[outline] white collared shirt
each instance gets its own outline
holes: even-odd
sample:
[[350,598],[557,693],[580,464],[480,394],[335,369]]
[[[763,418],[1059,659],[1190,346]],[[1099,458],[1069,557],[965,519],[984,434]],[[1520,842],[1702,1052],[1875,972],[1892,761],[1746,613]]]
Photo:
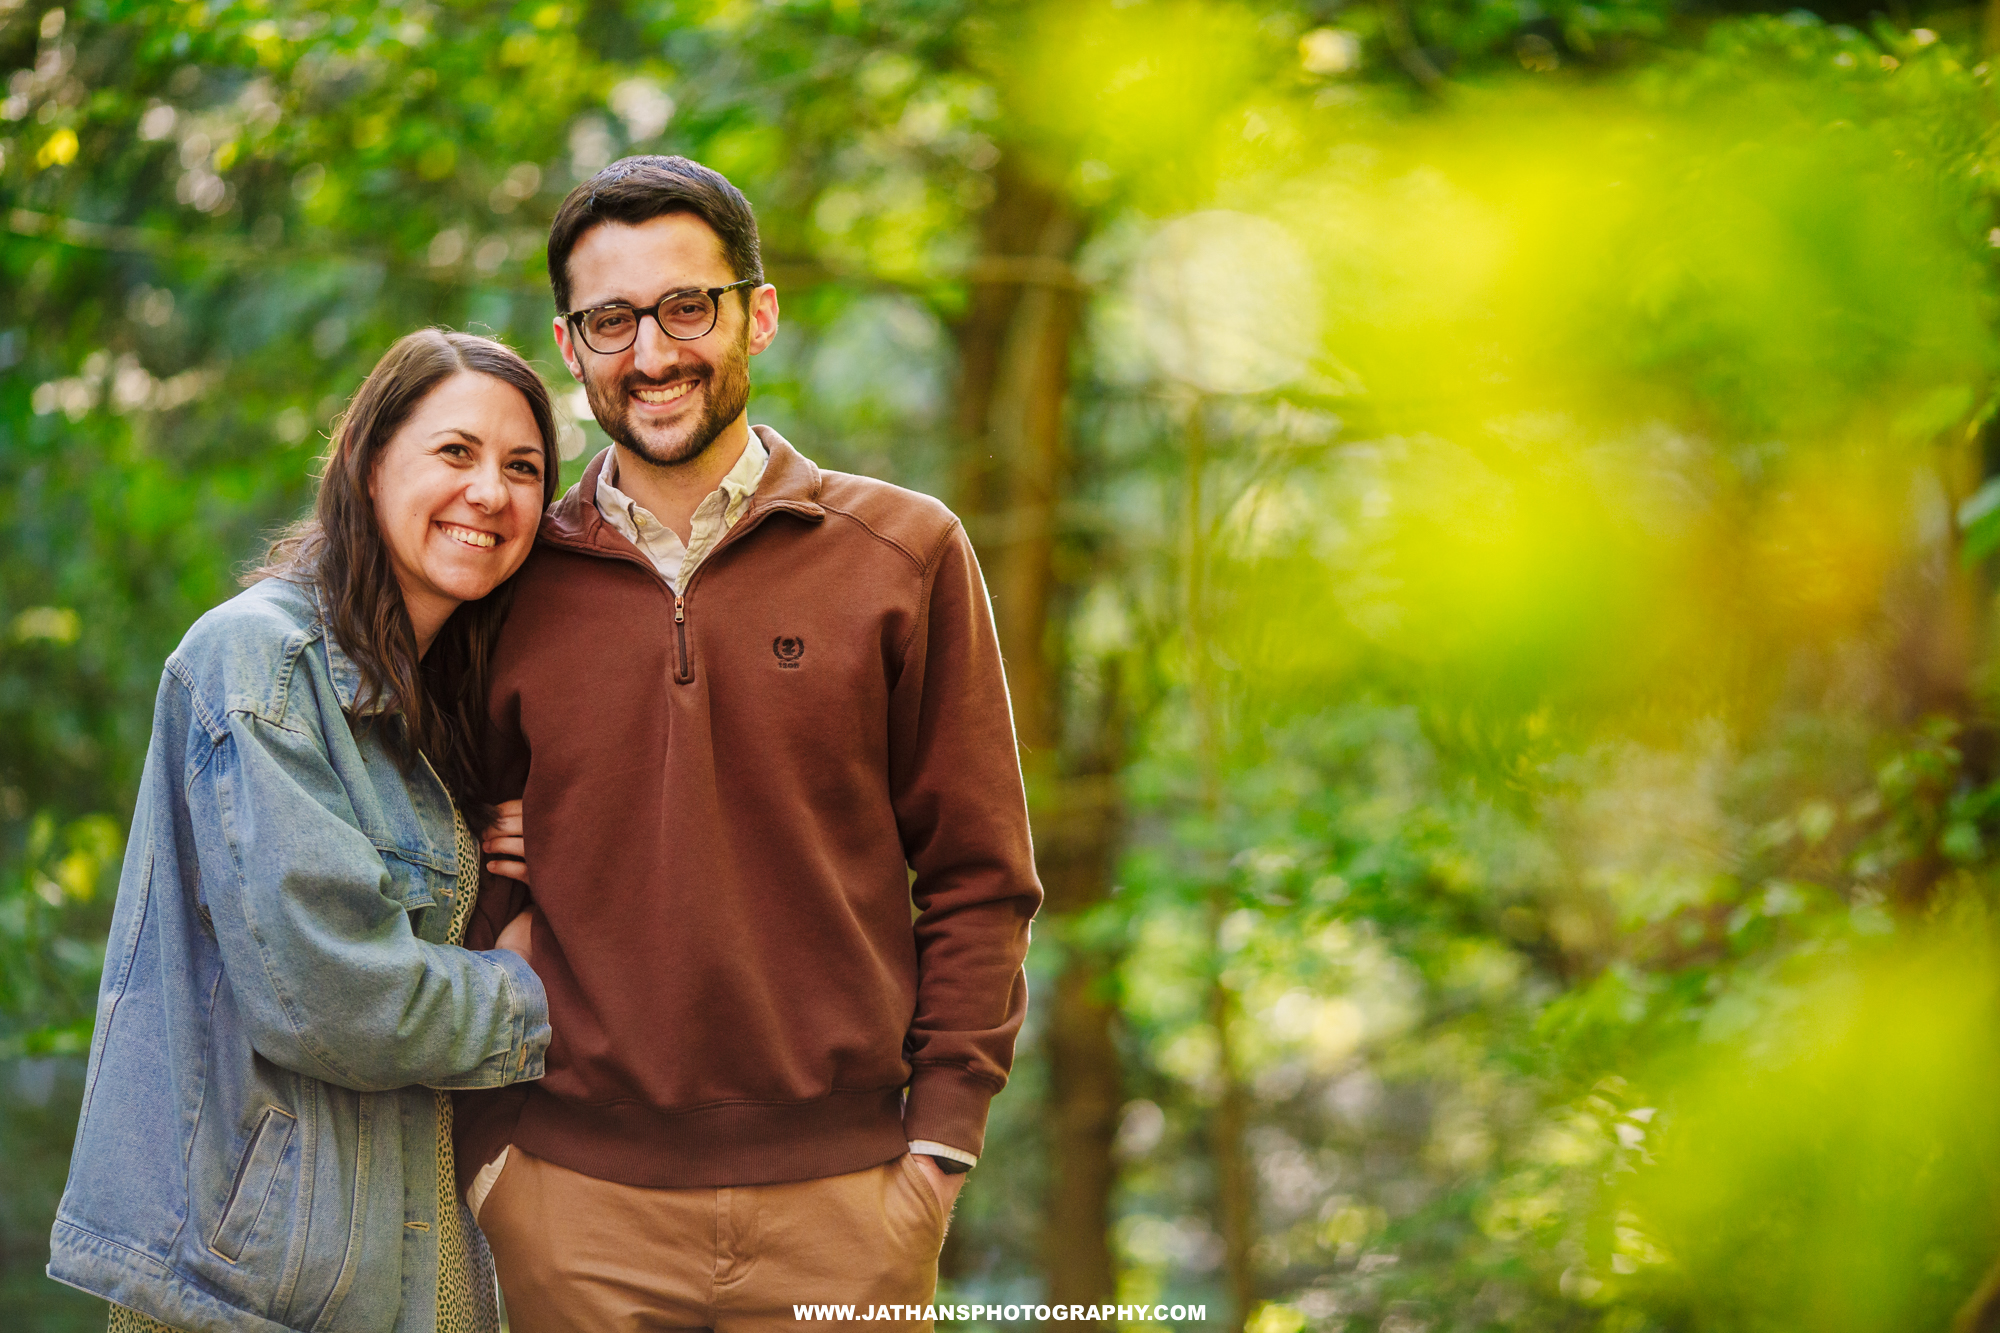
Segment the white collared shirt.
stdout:
[[703,498],[692,515],[690,539],[685,545],[674,531],[616,487],[618,457],[615,448],[606,459],[596,487],[596,504],[607,522],[648,557],[676,594],[684,591],[686,579],[742,515],[768,464],[769,452],[753,432],[739,459],[716,489]]

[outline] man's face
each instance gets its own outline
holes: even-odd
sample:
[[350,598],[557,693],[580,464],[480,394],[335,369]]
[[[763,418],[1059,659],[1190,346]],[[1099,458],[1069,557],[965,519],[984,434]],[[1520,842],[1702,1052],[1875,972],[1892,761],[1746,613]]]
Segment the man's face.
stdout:
[[[702,338],[683,342],[667,336],[653,317],[642,318],[632,347],[606,356],[589,349],[564,318],[555,320],[555,335],[571,371],[582,383],[597,422],[615,442],[655,465],[669,466],[696,459],[745,414],[749,392],[748,356],[761,352],[775,335],[778,311],[775,290],[767,285],[751,291],[747,307],[739,292],[722,295],[715,327]],[[572,310],[619,301],[645,308],[669,292],[720,287],[736,281],[718,235],[693,214],[673,213],[635,225],[603,222],[582,234],[569,257]]]

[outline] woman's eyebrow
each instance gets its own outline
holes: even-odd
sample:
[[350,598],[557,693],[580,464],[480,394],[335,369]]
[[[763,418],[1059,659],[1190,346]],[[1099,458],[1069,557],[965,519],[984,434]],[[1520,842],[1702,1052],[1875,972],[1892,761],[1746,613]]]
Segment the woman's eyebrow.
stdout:
[[433,438],[443,435],[457,435],[475,444],[484,445],[484,441],[476,434],[461,427],[451,426],[434,431]]

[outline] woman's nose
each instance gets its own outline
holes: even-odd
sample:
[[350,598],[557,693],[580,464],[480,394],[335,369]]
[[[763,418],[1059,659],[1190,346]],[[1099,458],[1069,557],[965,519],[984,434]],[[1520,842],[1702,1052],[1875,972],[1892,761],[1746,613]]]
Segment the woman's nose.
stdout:
[[504,507],[506,498],[505,482],[497,465],[489,467],[485,466],[477,468],[467,484],[465,496],[468,503],[485,512],[493,512]]

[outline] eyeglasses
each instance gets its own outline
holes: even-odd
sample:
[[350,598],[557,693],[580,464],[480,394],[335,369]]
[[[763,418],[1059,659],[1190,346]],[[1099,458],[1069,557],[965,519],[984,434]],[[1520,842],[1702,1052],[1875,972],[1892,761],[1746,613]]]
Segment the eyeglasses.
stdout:
[[692,341],[708,335],[719,319],[719,300],[726,292],[759,285],[758,279],[744,279],[727,285],[708,289],[691,289],[670,293],[651,306],[640,308],[620,301],[566,313],[561,317],[568,321],[588,348],[602,356],[624,352],[636,342],[640,321],[650,314],[665,335],[680,341]]

